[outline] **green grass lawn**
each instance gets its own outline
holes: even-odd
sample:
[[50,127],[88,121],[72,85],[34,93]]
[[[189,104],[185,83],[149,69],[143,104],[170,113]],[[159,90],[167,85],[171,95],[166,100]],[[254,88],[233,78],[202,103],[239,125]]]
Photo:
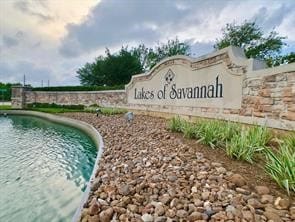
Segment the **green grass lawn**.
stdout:
[[0,105],[0,110],[10,110],[11,109],[11,105]]

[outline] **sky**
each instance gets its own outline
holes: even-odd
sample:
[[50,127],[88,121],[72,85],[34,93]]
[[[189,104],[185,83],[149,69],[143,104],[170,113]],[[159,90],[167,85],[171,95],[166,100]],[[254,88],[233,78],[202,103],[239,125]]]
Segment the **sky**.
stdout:
[[254,21],[267,33],[274,29],[282,36],[286,36],[287,45],[283,49],[283,53],[295,52],[295,0],[289,0],[165,0],[0,0],[0,82],[22,82],[24,74],[26,75],[26,82],[34,86],[41,86],[42,80],[44,86],[51,85],[79,85],[76,71],[87,62],[93,62],[96,57],[104,54],[106,46],[114,53],[123,45],[131,47],[143,43],[149,47],[176,37],[181,41],[187,41],[191,46],[191,53],[193,57],[200,56],[212,52],[214,43],[222,35],[221,28],[232,22],[240,23],[245,20]]

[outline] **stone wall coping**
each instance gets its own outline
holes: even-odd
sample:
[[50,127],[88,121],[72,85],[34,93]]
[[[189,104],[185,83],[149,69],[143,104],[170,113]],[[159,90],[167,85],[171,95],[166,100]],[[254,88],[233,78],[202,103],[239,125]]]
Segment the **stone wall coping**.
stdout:
[[221,55],[226,53],[229,57],[231,62],[237,66],[245,67],[247,71],[247,72],[259,69],[265,68],[266,66],[264,62],[259,60],[246,58],[245,53],[244,55],[244,50],[238,47],[233,46],[229,46],[220,50],[195,58],[183,55],[178,55],[169,57],[162,60],[153,67],[152,69],[145,73],[134,75],[132,76],[130,81],[129,83],[125,85],[125,89],[128,89],[136,79],[141,77],[144,76],[149,76],[153,75],[154,71],[163,64],[167,62],[179,59],[185,60],[189,62],[190,64],[210,59],[210,58]]
[[72,222],[80,221],[79,220],[82,212],[83,206],[86,202],[89,196],[91,186],[93,183],[95,179],[95,174],[97,170],[99,165],[98,166],[99,161],[101,158],[104,148],[104,144],[103,139],[99,132],[91,125],[85,122],[65,117],[46,113],[33,111],[17,110],[0,110],[0,115],[3,115],[5,113],[9,115],[21,115],[34,116],[42,118],[52,122],[69,126],[80,130],[89,135],[95,144],[97,151],[96,161],[95,161],[91,176],[87,184],[86,190],[84,192],[81,198],[80,204],[76,210],[75,214],[73,215]]
[[290,72],[294,72],[295,70],[295,63],[289,63],[291,64],[286,64],[274,67],[267,68],[265,69],[257,70],[250,72],[249,71],[246,75],[247,78],[253,78],[257,77],[257,78],[261,77],[274,75],[276,74]]

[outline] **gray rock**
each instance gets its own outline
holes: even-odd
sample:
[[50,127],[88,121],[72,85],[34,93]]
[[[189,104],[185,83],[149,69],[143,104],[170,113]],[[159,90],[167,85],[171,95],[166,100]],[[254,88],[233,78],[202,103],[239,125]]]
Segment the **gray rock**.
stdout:
[[258,194],[261,195],[269,194],[270,192],[269,188],[265,186],[256,186],[255,189]]
[[131,189],[130,185],[126,184],[122,185],[121,185],[118,190],[119,194],[126,196],[128,196],[130,194],[131,190]]
[[154,221],[157,222],[166,222],[167,220],[167,218],[163,216],[159,217],[156,217]]
[[265,204],[269,203],[272,204],[274,200],[274,197],[272,195],[266,194],[264,195],[262,195],[261,199],[261,203]]
[[185,210],[177,210],[176,215],[177,217],[182,218],[186,218],[188,216],[188,212]]
[[144,222],[153,222],[154,219],[152,215],[150,214],[143,214],[141,218]]
[[155,211],[156,215],[161,216],[165,214],[165,210],[162,204],[160,204],[156,206]]
[[236,186],[240,187],[246,185],[246,180],[239,174],[233,174],[229,179],[229,181],[236,185]]
[[203,219],[203,214],[199,212],[194,212],[192,213],[187,217],[188,221],[192,221],[201,220]]
[[112,208],[109,208],[103,211],[99,214],[99,218],[101,222],[110,222],[112,218],[114,212]]

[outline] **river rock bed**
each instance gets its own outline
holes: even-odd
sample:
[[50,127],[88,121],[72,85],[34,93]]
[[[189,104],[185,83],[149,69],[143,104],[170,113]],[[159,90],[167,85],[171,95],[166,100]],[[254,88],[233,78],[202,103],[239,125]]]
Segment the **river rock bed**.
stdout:
[[246,178],[239,174],[234,173],[225,168],[221,163],[209,161],[203,154],[187,144],[180,138],[166,130],[167,120],[159,118],[137,115],[132,124],[128,124],[122,116],[97,116],[93,114],[83,113],[67,113],[66,116],[84,121],[93,125],[102,135],[105,145],[105,149],[99,163],[99,168],[87,202],[84,206],[80,221],[84,222],[131,221],[155,221],[160,222],[169,221],[218,221],[295,221],[295,202],[288,198],[275,195],[267,186],[255,186],[253,190]]

